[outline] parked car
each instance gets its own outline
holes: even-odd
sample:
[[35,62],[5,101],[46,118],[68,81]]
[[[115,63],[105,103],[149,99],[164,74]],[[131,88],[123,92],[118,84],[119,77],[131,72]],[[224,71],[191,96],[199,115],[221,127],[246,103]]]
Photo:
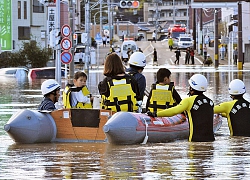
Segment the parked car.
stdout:
[[28,73],[28,69],[26,68],[16,67],[12,67],[10,68],[1,68],[0,71],[0,76],[7,76],[18,77],[16,78],[21,77],[27,77]]
[[[33,68],[29,69],[28,77],[32,79],[39,78],[55,78],[55,67],[45,67],[41,68]],[[61,76],[64,77],[65,75],[65,68],[62,67],[61,70]]]

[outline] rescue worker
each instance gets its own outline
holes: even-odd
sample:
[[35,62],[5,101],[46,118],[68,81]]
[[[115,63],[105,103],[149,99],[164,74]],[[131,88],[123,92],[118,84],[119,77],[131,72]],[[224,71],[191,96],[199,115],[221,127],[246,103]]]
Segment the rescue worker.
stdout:
[[164,68],[160,68],[157,72],[156,76],[157,78],[157,82],[154,84],[152,84],[150,94],[149,94],[146,106],[146,110],[148,110],[152,112],[158,112],[174,106],[175,106],[180,103],[182,99],[176,90],[172,81],[171,83],[171,71],[168,69]]
[[58,82],[52,79],[51,79],[44,81],[41,86],[42,96],[43,94],[44,98],[40,105],[39,104],[38,110],[46,110],[51,111],[56,110],[55,103],[58,102],[60,95],[60,86]]
[[131,76],[125,73],[125,71],[124,67],[120,58],[116,53],[111,53],[113,54],[108,55],[105,61],[104,67],[104,71],[103,73],[106,77],[98,84],[98,88],[99,92],[102,97],[101,104],[102,109],[106,109],[111,110],[115,112],[124,111],[132,112],[138,110],[137,101],[140,101],[139,96],[139,91],[137,83],[133,76]]
[[144,95],[144,93],[146,86],[146,79],[144,75],[142,73],[146,64],[146,57],[143,53],[139,52],[136,52],[132,54],[130,59],[129,60],[129,67],[130,68],[126,69],[126,72],[134,77],[138,84],[139,91],[140,95],[140,99],[143,99]]
[[81,108],[85,109],[88,108],[92,108],[92,104],[93,98],[90,93],[86,85],[87,79],[87,75],[83,72],[79,71],[74,74],[73,84],[67,84],[63,93],[63,98],[64,108]]
[[172,37],[169,37],[168,39],[168,43],[170,51],[172,51],[174,42],[173,41]]
[[228,91],[232,99],[232,101],[225,102],[215,106],[214,109],[214,113],[220,113],[227,118],[229,130],[230,130],[230,135],[233,136],[243,136],[250,137],[250,118],[249,120],[250,114],[250,104],[243,96],[246,92],[246,88],[244,82],[238,79],[235,79],[230,82]]
[[158,112],[147,112],[148,115],[154,117],[169,117],[185,112],[186,116],[189,121],[189,136],[188,140],[194,142],[207,142],[215,140],[213,131],[214,105],[212,100],[207,97],[203,94],[207,89],[207,84],[208,86],[207,80],[203,75],[199,74],[195,74],[190,78],[188,82],[190,86],[189,91],[190,96],[182,100],[177,106]]

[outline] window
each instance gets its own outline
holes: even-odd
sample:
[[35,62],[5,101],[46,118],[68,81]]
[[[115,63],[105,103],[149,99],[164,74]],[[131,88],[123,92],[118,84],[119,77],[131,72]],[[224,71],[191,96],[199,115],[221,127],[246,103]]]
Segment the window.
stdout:
[[187,12],[184,12],[183,15],[186,16],[187,16]]
[[36,13],[44,13],[44,5],[42,4],[37,0],[33,0],[33,12]]
[[24,19],[27,19],[27,1],[24,1]]
[[21,40],[29,40],[30,38],[30,27],[18,27],[18,39]]
[[21,19],[21,1],[18,1],[18,7],[17,5],[18,9],[18,19]]

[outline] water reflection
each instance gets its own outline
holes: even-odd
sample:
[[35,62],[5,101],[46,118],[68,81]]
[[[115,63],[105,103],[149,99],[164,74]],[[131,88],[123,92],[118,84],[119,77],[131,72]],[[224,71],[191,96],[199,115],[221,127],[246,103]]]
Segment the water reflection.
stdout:
[[[0,175],[0,179],[100,179],[206,179],[250,179],[250,149],[249,144],[250,138],[234,137],[229,137],[229,132],[226,119],[224,119],[221,129],[215,135],[216,141],[205,143],[191,143],[186,140],[166,143],[159,143],[142,145],[116,146],[104,143],[55,143],[41,144],[14,144],[10,137],[0,127]],[[13,79],[0,80],[0,126],[3,127],[13,113],[19,109],[35,109],[42,99],[40,85],[45,79],[17,81]],[[209,97],[214,100],[215,104],[230,100],[228,93],[228,84],[234,78],[242,78],[246,85],[248,92],[244,95],[246,99],[250,100],[250,98],[248,90],[250,86],[250,72],[246,72],[239,74],[236,72],[202,72],[207,77],[209,84],[209,88],[205,94]],[[177,90],[183,98],[187,96],[188,88],[188,80],[195,72],[180,72],[172,71],[172,81],[174,81]],[[92,94],[98,94],[97,83],[103,79],[102,71],[98,71],[90,74],[88,86]],[[145,72],[148,91],[150,87],[156,80],[155,73],[149,72]],[[63,79],[62,86],[67,83]]]

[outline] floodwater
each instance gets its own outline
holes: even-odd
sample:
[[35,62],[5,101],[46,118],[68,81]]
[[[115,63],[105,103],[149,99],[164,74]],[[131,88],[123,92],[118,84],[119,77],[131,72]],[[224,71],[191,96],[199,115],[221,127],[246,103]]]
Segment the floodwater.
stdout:
[[[41,82],[45,81],[41,79],[30,80],[26,78],[21,79],[0,77],[0,82],[0,179],[99,179],[191,179],[250,179],[250,138],[240,137],[229,137],[229,131],[227,125],[226,119],[224,119],[222,127],[216,134],[216,140],[212,142],[201,143],[182,140],[166,143],[158,143],[142,145],[127,145],[117,146],[106,143],[52,143],[30,144],[15,144],[3,129],[4,124],[8,121],[12,114],[20,109],[35,109],[42,98],[40,88]],[[227,70],[215,71],[211,69],[177,69],[172,68],[172,81],[174,81],[177,90],[183,98],[187,96],[188,85],[187,80],[196,72],[200,72],[207,77],[209,84],[209,88],[205,94],[214,100],[215,104],[225,101],[230,100],[227,89],[229,82],[234,78],[241,78],[245,83],[247,88],[246,99],[250,100],[249,92],[250,82],[250,71],[246,71],[239,73],[237,71],[229,72]],[[103,78],[102,71],[95,70],[89,73],[89,79],[88,86],[93,95],[98,93],[97,86],[98,82]],[[147,78],[147,89],[155,80],[155,73],[157,69],[145,69],[144,73]],[[63,79],[62,87],[65,83]]]

